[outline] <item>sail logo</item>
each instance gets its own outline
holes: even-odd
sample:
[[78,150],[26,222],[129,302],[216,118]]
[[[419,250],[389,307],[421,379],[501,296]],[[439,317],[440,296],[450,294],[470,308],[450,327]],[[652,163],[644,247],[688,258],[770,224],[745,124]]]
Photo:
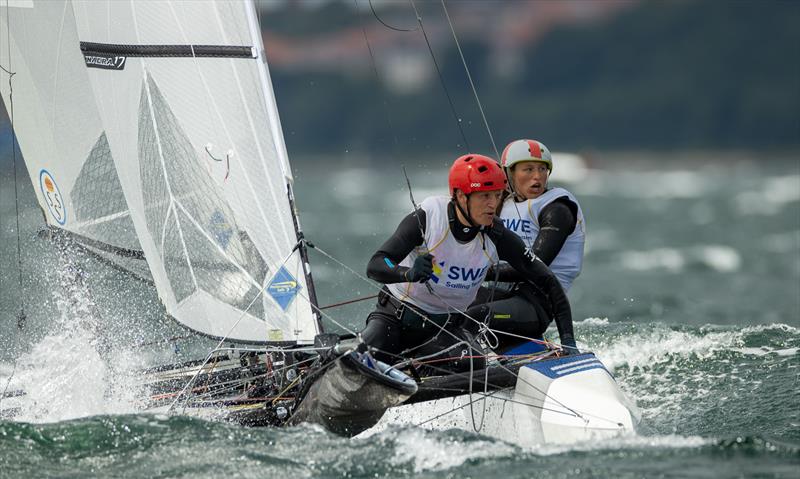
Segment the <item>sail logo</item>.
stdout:
[[57,185],[51,174],[43,168],[40,173],[40,189],[46,204],[50,213],[57,223],[63,226],[66,222],[66,210],[63,198]]
[[233,228],[230,226],[223,213],[216,209],[210,218],[209,226],[213,235],[217,242],[223,249],[227,249],[230,239],[233,234]]
[[285,312],[294,299],[301,288],[296,279],[282,265],[266,288],[268,293]]
[[114,55],[106,55],[94,53],[90,54],[86,53],[84,56],[86,66],[90,68],[96,68],[116,70],[122,70],[124,69],[127,57]]

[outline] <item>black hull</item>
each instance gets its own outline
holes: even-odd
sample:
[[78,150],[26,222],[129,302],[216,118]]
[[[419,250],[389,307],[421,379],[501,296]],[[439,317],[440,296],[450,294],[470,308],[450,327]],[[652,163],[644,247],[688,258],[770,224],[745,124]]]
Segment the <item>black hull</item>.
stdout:
[[415,394],[417,387],[415,382],[401,373],[392,370],[386,365],[369,359],[367,366],[357,353],[350,353],[338,359],[310,388],[287,425],[295,425],[305,422],[319,424],[334,433],[345,436],[354,436],[375,425],[380,419],[388,408],[399,405]]

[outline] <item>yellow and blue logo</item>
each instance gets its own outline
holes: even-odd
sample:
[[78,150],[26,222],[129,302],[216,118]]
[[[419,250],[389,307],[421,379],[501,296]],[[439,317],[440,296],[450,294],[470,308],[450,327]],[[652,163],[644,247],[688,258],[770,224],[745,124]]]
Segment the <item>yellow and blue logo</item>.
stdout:
[[282,266],[281,267],[267,286],[267,291],[280,307],[285,311],[289,306],[301,288],[296,279]]
[[434,283],[438,283],[442,274],[445,263],[445,261],[443,261],[436,263],[435,261],[433,264],[433,274],[431,275],[431,279]]

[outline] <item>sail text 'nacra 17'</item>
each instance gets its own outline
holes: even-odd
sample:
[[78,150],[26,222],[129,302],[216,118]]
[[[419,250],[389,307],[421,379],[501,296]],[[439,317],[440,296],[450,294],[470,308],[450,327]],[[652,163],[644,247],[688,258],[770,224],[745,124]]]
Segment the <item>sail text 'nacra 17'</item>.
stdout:
[[510,356],[494,357],[487,370],[412,379],[401,371],[373,360],[364,347],[323,332],[304,241],[293,203],[293,182],[255,10],[252,2],[152,2],[10,0],[2,10],[1,22],[9,27],[10,44],[3,46],[0,61],[14,73],[13,82],[0,82],[5,105],[14,105],[13,126],[48,226],[104,260],[152,281],[168,314],[193,332],[222,340],[205,359],[146,371],[152,409],[217,412],[232,420],[255,425],[278,425],[317,422],[340,434],[354,435],[380,423],[400,422],[475,429],[516,442],[570,441],[631,431],[637,418],[604,365],[592,353],[563,357],[534,343]]

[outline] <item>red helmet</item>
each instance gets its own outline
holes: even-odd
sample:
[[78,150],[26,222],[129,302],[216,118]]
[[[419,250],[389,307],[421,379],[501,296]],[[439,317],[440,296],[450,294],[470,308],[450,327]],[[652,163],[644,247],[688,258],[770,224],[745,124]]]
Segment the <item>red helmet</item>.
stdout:
[[473,154],[467,154],[456,159],[451,168],[449,174],[449,186],[451,196],[455,194],[455,189],[460,189],[463,193],[468,195],[477,191],[491,191],[505,189],[507,184],[507,178],[499,164],[491,158],[483,155]]

